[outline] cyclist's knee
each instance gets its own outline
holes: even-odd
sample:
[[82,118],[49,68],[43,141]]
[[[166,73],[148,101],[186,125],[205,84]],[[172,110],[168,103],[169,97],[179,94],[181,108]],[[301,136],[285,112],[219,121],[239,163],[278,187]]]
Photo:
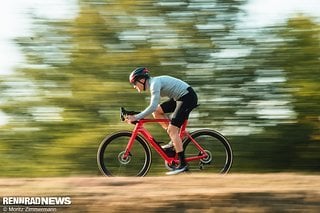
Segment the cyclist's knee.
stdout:
[[160,105],[159,104],[156,110],[156,112],[155,110],[152,114],[154,118],[162,117],[164,114],[164,113]]

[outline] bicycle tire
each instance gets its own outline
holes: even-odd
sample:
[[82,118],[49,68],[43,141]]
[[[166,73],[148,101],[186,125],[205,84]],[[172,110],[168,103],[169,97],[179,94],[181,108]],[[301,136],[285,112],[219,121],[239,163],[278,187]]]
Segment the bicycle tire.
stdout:
[[[188,162],[190,170],[200,169],[205,172],[218,173],[223,174],[228,173],[232,165],[233,155],[231,146],[229,142],[223,135],[216,131],[211,129],[201,129],[190,133],[190,134],[193,139],[198,142],[208,155],[207,159],[196,160],[198,161],[192,161]],[[186,158],[192,156],[196,156],[201,154],[199,150],[195,146],[192,142],[190,138],[186,138],[183,143]]]
[[133,132],[127,131],[121,131],[112,134],[106,137],[101,143],[98,150],[97,155],[97,161],[99,169],[103,175],[108,176],[145,176],[149,170],[151,165],[151,151],[149,146],[139,134],[136,138],[130,152],[130,157],[126,159],[120,158],[124,151]]

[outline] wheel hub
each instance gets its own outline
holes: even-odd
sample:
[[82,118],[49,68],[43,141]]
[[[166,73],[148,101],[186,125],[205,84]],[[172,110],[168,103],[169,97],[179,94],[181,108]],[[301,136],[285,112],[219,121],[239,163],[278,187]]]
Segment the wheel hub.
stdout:
[[212,159],[212,153],[210,151],[206,150],[204,150],[207,155],[207,157],[199,160],[204,164],[208,164],[211,163]]
[[123,151],[119,153],[118,158],[118,159],[121,164],[125,165],[129,163],[130,163],[131,159],[131,154],[129,154],[126,158],[124,157],[125,151]]

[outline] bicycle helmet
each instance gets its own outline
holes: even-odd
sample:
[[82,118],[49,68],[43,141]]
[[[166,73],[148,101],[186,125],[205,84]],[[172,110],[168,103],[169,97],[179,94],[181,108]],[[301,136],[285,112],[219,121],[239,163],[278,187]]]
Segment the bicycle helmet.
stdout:
[[143,67],[139,67],[137,68],[131,72],[130,76],[129,77],[129,82],[133,84],[137,81],[143,78],[149,79],[147,78],[151,77],[149,75],[149,70],[147,68]]

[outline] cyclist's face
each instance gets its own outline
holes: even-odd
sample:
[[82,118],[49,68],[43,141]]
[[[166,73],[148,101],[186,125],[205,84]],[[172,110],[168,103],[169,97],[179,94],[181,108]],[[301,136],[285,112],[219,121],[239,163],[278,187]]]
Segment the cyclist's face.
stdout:
[[146,79],[141,79],[141,80],[134,82],[133,86],[136,90],[137,88],[138,93],[139,92],[143,91],[143,84],[145,80]]

